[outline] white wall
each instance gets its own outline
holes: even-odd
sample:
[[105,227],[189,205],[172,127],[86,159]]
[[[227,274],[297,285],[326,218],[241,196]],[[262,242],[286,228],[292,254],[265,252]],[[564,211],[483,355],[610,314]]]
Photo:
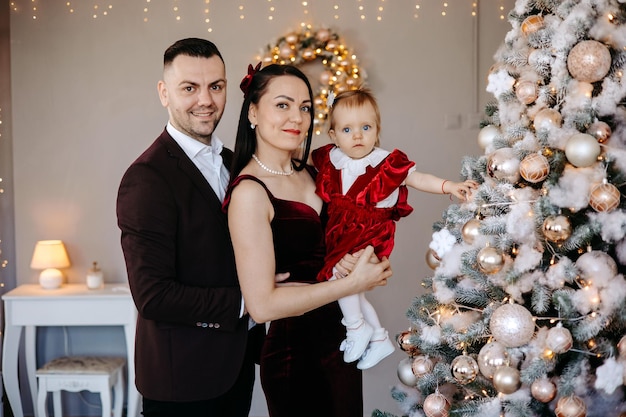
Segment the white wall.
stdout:
[[[212,0],[170,0],[166,1],[122,0],[72,2],[73,14],[64,0],[16,0],[18,11],[11,13],[11,76],[17,284],[37,283],[37,272],[29,269],[30,258],[37,239],[64,239],[73,265],[67,272],[68,282],[82,282],[92,261],[99,261],[108,282],[123,282],[126,278],[115,215],[117,185],[125,169],[160,133],[168,119],[156,93],[164,48],[181,37],[208,37],[219,46],[226,60],[229,101],[218,134],[232,148],[241,98],[238,86],[248,64],[255,61],[259,49],[305,22],[317,27],[327,26],[338,32],[357,55],[382,108],[382,146],[402,149],[416,162],[419,170],[457,180],[462,156],[479,153],[475,120],[490,97],[484,92],[487,71],[492,63],[492,56],[510,26],[498,17],[513,7],[513,0],[482,0],[476,17],[472,16],[472,0],[433,1],[315,0],[306,9],[301,3],[285,0]],[[392,262],[395,275],[386,288],[373,291],[371,299],[392,336],[409,327],[405,314],[412,298],[419,293],[421,279],[431,273],[424,260],[433,224],[450,201],[445,197],[412,191],[409,199],[416,212],[400,222]],[[400,413],[388,391],[397,382],[396,367],[405,354],[398,352],[365,374],[365,413],[369,416],[374,408]],[[89,329],[70,329],[73,353],[102,349],[123,351],[122,340],[113,328],[109,347],[90,341]],[[57,328],[40,333],[41,361],[63,352],[63,336]],[[267,415],[261,391],[256,391],[252,416]],[[70,413],[97,414],[94,410],[77,401]],[[204,23],[206,6],[211,23]],[[179,6],[178,21],[173,7]],[[276,8],[270,20],[270,7]],[[106,16],[101,13],[111,4]]]

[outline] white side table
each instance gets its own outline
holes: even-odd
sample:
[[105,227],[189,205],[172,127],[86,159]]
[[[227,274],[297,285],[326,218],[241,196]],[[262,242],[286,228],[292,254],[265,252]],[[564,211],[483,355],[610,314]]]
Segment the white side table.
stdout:
[[83,284],[66,284],[56,290],[46,290],[35,284],[22,285],[2,296],[5,304],[5,328],[2,363],[3,379],[9,403],[15,417],[24,417],[20,394],[20,382],[18,376],[19,345],[22,329],[25,329],[25,345],[26,367],[33,405],[36,404],[37,387],[36,374],[36,326],[123,326],[127,346],[128,392],[127,416],[132,417],[139,417],[139,395],[134,384],[135,375],[134,364],[134,341],[137,313],[127,284],[118,284],[106,284],[103,289],[90,290]]

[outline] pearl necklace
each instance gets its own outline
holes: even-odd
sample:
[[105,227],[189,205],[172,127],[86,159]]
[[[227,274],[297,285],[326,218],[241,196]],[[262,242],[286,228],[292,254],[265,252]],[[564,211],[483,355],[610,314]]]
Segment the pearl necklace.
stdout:
[[271,169],[264,165],[258,158],[255,154],[251,154],[253,158],[262,169],[272,174],[276,175],[289,176],[293,174],[294,172],[293,166],[292,166],[290,171],[286,172],[287,171],[279,171]]

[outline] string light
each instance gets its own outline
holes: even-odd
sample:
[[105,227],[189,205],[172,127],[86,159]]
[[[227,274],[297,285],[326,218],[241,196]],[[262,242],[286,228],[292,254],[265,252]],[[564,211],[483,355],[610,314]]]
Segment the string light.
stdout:
[[420,4],[415,4],[415,11],[413,15],[414,19],[417,19],[419,16],[418,10],[419,11],[421,7]]
[[446,2],[444,2],[443,5],[443,9],[441,13],[441,15],[445,17],[447,14],[448,3]]

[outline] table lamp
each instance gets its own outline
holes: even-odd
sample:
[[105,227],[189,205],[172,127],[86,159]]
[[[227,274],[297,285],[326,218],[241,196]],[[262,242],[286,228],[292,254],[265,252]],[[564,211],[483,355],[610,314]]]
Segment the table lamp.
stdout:
[[39,282],[42,288],[47,289],[55,289],[60,287],[63,281],[63,274],[58,268],[66,268],[70,266],[70,262],[64,245],[61,240],[44,240],[36,243],[31,263],[31,269],[42,269],[39,278]]

